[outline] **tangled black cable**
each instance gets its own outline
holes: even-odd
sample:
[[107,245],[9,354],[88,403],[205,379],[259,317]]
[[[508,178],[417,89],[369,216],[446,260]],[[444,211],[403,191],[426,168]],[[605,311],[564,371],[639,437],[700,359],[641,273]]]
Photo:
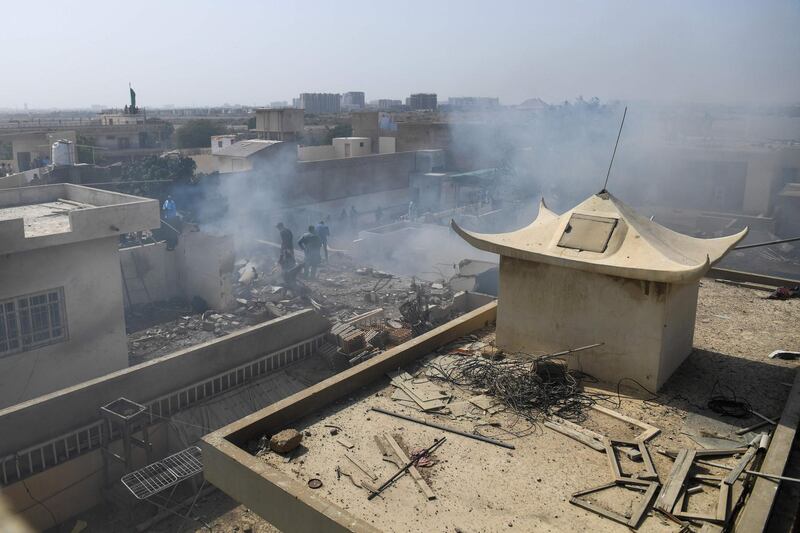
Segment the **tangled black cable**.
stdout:
[[554,415],[571,420],[581,420],[585,418],[584,411],[596,402],[593,396],[581,390],[581,381],[584,376],[581,372],[569,370],[565,363],[557,361],[528,361],[516,359],[492,360],[481,358],[463,357],[445,365],[434,363],[429,366],[428,377],[452,383],[457,386],[462,386],[482,390],[499,401],[516,414],[532,422],[538,421],[547,416]]
[[707,408],[723,416],[728,416],[738,418],[745,418],[751,416],[752,408],[749,402],[745,399],[738,398],[733,390],[728,387],[724,387],[729,391],[730,395],[726,395],[720,391],[721,387],[718,381],[713,386],[710,397],[707,403]]

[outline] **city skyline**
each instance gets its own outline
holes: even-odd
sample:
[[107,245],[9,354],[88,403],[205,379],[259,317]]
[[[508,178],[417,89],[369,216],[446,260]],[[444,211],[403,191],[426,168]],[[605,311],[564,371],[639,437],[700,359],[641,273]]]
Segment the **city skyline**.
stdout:
[[[577,97],[634,100],[771,104],[796,102],[800,78],[800,32],[800,4],[791,1],[634,3],[598,2],[585,5],[511,1],[501,2],[492,9],[478,2],[396,4],[356,2],[346,11],[333,4],[315,1],[303,6],[247,2],[235,10],[221,10],[209,1],[158,3],[145,0],[121,19],[115,2],[88,1],[74,6],[35,1],[7,6],[8,20],[23,20],[33,12],[49,13],[37,20],[37,31],[31,34],[24,24],[9,25],[1,38],[7,51],[6,71],[13,74],[13,82],[0,86],[0,108],[86,108],[94,104],[123,106],[128,82],[132,82],[145,106],[265,105],[276,100],[290,101],[301,93],[364,91],[368,100],[404,98],[413,93],[436,92],[443,101],[449,96],[496,96],[506,105],[537,97],[552,103]],[[252,35],[258,26],[250,21],[267,23],[260,39],[236,39],[237,32]]]

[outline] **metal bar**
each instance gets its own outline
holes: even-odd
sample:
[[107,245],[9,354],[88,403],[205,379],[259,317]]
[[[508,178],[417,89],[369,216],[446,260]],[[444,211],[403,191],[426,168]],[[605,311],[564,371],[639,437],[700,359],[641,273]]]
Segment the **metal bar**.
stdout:
[[625,119],[627,112],[627,105],[624,110],[624,111],[615,145],[612,156],[607,173],[603,188],[601,192],[606,190],[610,174],[615,156],[623,127]]
[[466,432],[450,427],[397,413],[389,411],[376,407],[372,407],[370,410],[423,425],[463,436],[471,439],[478,440],[506,448],[511,449],[516,449],[513,445],[486,437]]
[[753,244],[737,246],[732,249],[736,250],[740,250],[773,245],[792,242],[800,241],[800,237],[799,237],[769,241]]
[[762,472],[750,470],[744,470],[745,473],[769,479],[799,483],[800,483],[800,479],[796,478],[777,475],[764,473]]
[[573,353],[604,345],[602,342],[589,345],[554,353],[541,356],[536,358],[537,362],[545,361],[554,358]]
[[430,453],[439,446],[446,441],[446,437],[437,440],[420,455],[412,459],[390,478],[385,482],[375,491],[370,493],[367,500],[371,500],[378,495],[400,477],[405,474],[408,470],[418,462],[419,458]]

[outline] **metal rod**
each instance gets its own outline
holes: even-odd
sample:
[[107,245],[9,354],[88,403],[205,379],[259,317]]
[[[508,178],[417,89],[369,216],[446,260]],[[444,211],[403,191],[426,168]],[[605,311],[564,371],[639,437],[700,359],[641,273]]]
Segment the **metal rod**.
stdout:
[[577,348],[562,351],[537,357],[536,361],[543,361],[547,360],[572,353],[577,352],[596,347],[603,345],[605,343],[597,343]]
[[510,449],[516,449],[513,445],[486,437],[483,436],[465,432],[457,429],[420,419],[389,411],[376,407],[372,407],[371,410],[376,412],[413,422],[430,427],[456,434],[473,439],[478,440],[492,444]]
[[783,239],[752,244],[737,246],[732,249],[739,250],[760,247],[779,244],[800,241],[800,237],[792,237],[794,238]]
[[627,105],[624,110],[624,111],[619,130],[612,156],[607,173],[603,188],[601,192],[606,190],[607,185],[615,156],[617,149],[618,143],[620,138],[626,115],[627,111]]
[[757,476],[771,479],[776,480],[800,483],[800,479],[796,478],[788,477],[777,475],[769,474],[761,472],[749,470],[745,470],[746,473]]
[[378,495],[400,477],[403,475],[423,457],[431,452],[445,441],[447,437],[443,437],[437,440],[423,452],[414,457],[390,478],[374,491],[371,491],[367,500],[371,500]]

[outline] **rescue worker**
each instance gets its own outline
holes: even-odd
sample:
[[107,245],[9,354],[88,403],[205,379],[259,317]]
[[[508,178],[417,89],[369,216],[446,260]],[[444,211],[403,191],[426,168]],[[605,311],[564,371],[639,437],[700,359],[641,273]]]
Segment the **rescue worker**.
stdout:
[[293,266],[295,262],[294,253],[293,234],[281,221],[275,226],[279,230],[281,242],[280,250],[279,263]]
[[320,237],[316,234],[314,226],[308,226],[308,231],[301,238],[298,242],[299,247],[304,251],[305,259],[303,265],[304,276],[308,279],[316,279],[317,269],[321,261],[320,249],[322,244]]
[[315,229],[317,235],[320,239],[325,258],[325,262],[328,263],[328,239],[330,235],[330,229],[323,220],[320,220]]

